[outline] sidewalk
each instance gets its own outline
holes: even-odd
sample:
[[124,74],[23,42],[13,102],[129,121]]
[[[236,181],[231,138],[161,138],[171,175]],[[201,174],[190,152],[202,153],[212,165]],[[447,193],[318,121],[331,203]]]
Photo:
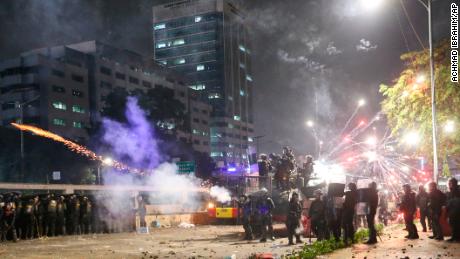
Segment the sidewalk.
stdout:
[[408,258],[412,259],[422,258],[420,259],[429,258],[435,259],[442,258],[460,258],[460,243],[456,243],[452,244],[445,241],[437,241],[427,238],[432,234],[429,232],[419,232],[420,239],[416,240],[408,240],[403,237],[408,233],[403,230],[403,226],[392,226],[385,229],[382,236],[383,242],[381,241],[375,245],[357,244],[350,248],[342,249],[318,258],[329,258],[340,259],[349,258],[364,259],[383,258],[387,259],[394,258]]

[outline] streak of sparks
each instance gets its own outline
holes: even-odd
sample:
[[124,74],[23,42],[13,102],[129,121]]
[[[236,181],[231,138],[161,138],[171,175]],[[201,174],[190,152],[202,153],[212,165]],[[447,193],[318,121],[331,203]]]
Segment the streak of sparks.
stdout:
[[[33,133],[39,136],[50,139],[54,141],[62,143],[70,150],[88,158],[91,160],[103,162],[103,157],[99,155],[85,147],[76,143],[66,139],[56,134],[34,126],[22,124],[15,123],[11,123],[11,125],[17,128],[22,131],[28,131]],[[114,160],[112,167],[118,170],[125,170],[136,173],[141,173],[139,169],[132,168],[120,162]]]

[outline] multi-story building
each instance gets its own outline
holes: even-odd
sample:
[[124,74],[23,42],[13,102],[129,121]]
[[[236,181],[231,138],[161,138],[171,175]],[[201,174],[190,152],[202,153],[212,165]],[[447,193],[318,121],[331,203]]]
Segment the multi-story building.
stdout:
[[[89,113],[90,109],[88,97],[89,92],[88,83],[88,72],[86,68],[68,60],[50,58],[46,54],[36,53],[23,53],[19,57],[0,62],[0,102],[2,106],[0,113],[1,125],[7,125],[12,122],[21,122],[21,116],[24,123],[34,124],[61,135],[81,142],[89,136],[85,127],[89,126],[90,118]],[[84,62],[85,55],[71,50],[74,62]]]
[[253,81],[251,73],[251,47],[245,21],[245,14],[229,1],[225,0],[182,0],[167,4],[153,6],[154,58],[158,63],[183,73],[189,83],[189,87],[198,91],[201,99],[209,103],[213,108],[211,125],[211,155],[215,160],[230,163],[245,163],[248,159],[248,148],[252,141],[253,129],[253,109],[252,105]]
[[[186,87],[187,83],[183,77],[175,71],[161,66],[135,52],[121,49],[95,41],[88,41],[75,44],[33,50],[21,55],[26,56],[39,56],[51,62],[60,62],[57,71],[72,68],[81,70],[84,77],[83,82],[85,89],[80,89],[82,93],[78,98],[84,99],[86,103],[80,112],[86,114],[86,120],[83,125],[90,126],[90,122],[95,123],[101,120],[100,113],[104,107],[106,98],[111,91],[118,87],[130,91],[137,90],[146,91],[154,88],[161,87],[171,91],[172,96],[184,104],[187,111],[187,117],[191,129],[175,131],[177,138],[192,144],[195,151],[210,153],[209,134],[209,125],[211,106],[198,100],[194,100],[196,95],[195,91]],[[61,121],[56,121],[63,130],[58,132],[48,125],[41,122],[40,126],[68,137],[74,137],[73,132],[69,132],[63,129],[67,126],[67,121],[71,121],[70,115],[66,110],[71,105],[72,111],[78,113],[74,107],[72,100],[54,97],[49,99],[51,103],[60,114],[55,118],[55,114],[44,111],[37,116],[53,122],[57,118]],[[62,82],[58,86],[62,85],[60,95],[68,93],[75,97],[73,84]],[[69,80],[74,80],[75,71],[62,72],[69,75]],[[163,124],[167,129],[176,125]],[[18,117],[13,114],[8,119],[13,120]],[[197,111],[191,107],[200,107]],[[57,77],[63,81],[65,77]],[[5,117],[0,114],[0,118]],[[6,100],[10,98],[5,96]]]

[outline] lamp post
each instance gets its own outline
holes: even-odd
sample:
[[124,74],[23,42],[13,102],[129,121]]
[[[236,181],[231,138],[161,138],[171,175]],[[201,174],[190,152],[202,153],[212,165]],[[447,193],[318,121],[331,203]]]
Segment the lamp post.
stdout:
[[[24,175],[24,166],[25,168],[24,161],[24,155],[24,133],[21,129],[20,132],[20,149],[21,163],[21,167],[20,174],[18,178],[21,181],[23,181]],[[24,120],[24,106],[29,103],[34,101],[41,97],[39,95],[25,102],[22,102],[22,103],[18,101],[15,102],[15,106],[20,110],[20,124],[23,124]]]

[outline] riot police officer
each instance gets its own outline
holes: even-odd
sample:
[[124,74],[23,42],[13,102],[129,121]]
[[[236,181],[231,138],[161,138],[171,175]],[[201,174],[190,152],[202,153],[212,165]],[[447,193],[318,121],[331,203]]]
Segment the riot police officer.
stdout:
[[267,233],[271,240],[275,240],[273,233],[272,214],[272,212],[275,207],[273,200],[270,198],[267,191],[266,190],[262,198],[257,207],[260,217],[262,229],[262,236],[260,240],[262,242],[266,242],[267,240]]
[[343,217],[342,217],[344,233],[344,239],[345,245],[348,245],[348,240],[351,240],[352,244],[354,241],[354,235],[355,231],[353,223],[355,212],[355,207],[357,203],[358,199],[358,196],[357,187],[355,183],[349,183],[348,186],[349,190],[345,194],[345,198],[343,206]]
[[406,227],[408,234],[405,238],[412,239],[417,239],[419,238],[415,224],[413,223],[414,217],[414,215],[416,211],[416,200],[415,195],[414,191],[413,193],[409,184],[404,184],[406,185],[403,185],[404,190],[404,194],[402,198],[402,201],[400,205],[400,209],[403,213],[404,215],[404,219]]
[[253,216],[252,209],[252,203],[250,198],[249,198],[245,195],[241,195],[237,205],[239,205],[242,217],[241,216],[242,223],[245,233],[245,240],[253,240],[254,238],[252,229],[251,222]]
[[289,203],[289,207],[286,224],[287,228],[288,234],[289,245],[294,245],[293,240],[294,235],[296,238],[296,243],[301,243],[300,234],[296,233],[296,229],[300,226],[300,222],[302,211],[302,207],[300,203],[299,202],[299,198],[298,194],[294,192],[291,198]]
[[272,166],[270,162],[265,154],[261,154],[260,156],[260,160],[258,161],[258,165],[260,180],[260,187],[265,187],[266,189],[268,181],[269,173],[272,169]]
[[85,234],[89,234],[91,231],[91,224],[92,208],[92,204],[88,197],[84,196],[82,199],[80,207],[80,221],[81,231]]
[[454,178],[450,178],[448,182],[449,190],[447,194],[447,211],[449,219],[449,224],[452,231],[452,235],[448,242],[460,242],[460,189],[458,186],[458,181]]
[[56,207],[56,223],[57,233],[61,235],[66,235],[66,213],[67,207],[65,202],[65,198],[64,196],[60,196],[57,200]]
[[46,205],[46,211],[45,230],[44,235],[49,236],[55,236],[56,234],[56,230],[57,208],[57,202],[55,197],[54,194],[50,194],[48,197]]
[[323,240],[325,237],[325,204],[323,200],[322,199],[322,195],[321,191],[317,190],[315,193],[315,199],[311,204],[309,210],[309,217],[311,224],[311,229],[317,238],[317,240]]
[[15,227],[16,212],[14,206],[14,202],[10,201],[6,201],[3,207],[2,208],[3,211],[0,223],[1,224],[0,229],[1,227],[1,240],[6,242],[8,234],[11,233],[12,237],[12,239],[15,243],[17,240],[17,235]]
[[442,193],[438,188],[437,190],[437,185],[434,181],[429,184],[429,205],[430,211],[432,218],[432,225],[433,235],[428,237],[431,239],[439,240],[443,240],[444,238],[440,222],[442,210],[442,208],[445,204],[446,200],[446,197],[444,193]]
[[378,198],[377,185],[374,181],[369,184],[369,198],[368,196],[369,203],[368,201],[369,209],[368,213],[366,216],[368,226],[369,230],[369,240],[365,243],[368,244],[373,244],[377,243],[377,234],[375,226],[375,217],[377,209],[379,197]]
[[416,196],[416,203],[420,213],[420,222],[422,226],[423,230],[423,232],[427,232],[427,222],[425,221],[428,221],[428,226],[430,230],[431,228],[431,218],[428,207],[428,201],[429,199],[428,194],[425,190],[424,186],[420,184],[418,193]]

